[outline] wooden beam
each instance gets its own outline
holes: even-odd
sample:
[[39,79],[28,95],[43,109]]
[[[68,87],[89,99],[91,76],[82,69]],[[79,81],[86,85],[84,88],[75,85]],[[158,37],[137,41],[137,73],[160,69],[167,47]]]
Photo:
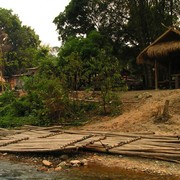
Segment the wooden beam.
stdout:
[[157,91],[158,87],[158,79],[157,66],[157,59],[155,59],[155,68],[154,66],[155,70],[155,88]]

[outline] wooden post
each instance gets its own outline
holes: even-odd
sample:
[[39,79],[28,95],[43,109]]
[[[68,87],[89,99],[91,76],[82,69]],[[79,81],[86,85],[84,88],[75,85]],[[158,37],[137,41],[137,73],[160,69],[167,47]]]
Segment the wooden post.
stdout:
[[155,88],[157,91],[158,87],[158,79],[157,66],[157,59],[155,59],[155,68],[154,66],[155,70]]
[[166,100],[163,108],[163,112],[161,108],[158,108],[157,115],[156,114],[154,122],[159,123],[163,123],[168,121],[171,117],[169,113],[169,100]]
[[165,103],[162,116],[163,116],[164,119],[168,120],[170,116],[169,113],[169,100],[166,100]]
[[179,87],[179,74],[175,74],[175,89],[178,89]]
[[171,76],[171,61],[169,61],[168,68],[168,75],[169,85],[169,89],[172,89]]

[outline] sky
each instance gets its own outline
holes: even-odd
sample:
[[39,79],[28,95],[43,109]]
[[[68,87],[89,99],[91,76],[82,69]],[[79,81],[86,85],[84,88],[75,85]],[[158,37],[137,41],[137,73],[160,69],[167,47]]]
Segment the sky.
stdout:
[[56,31],[56,27],[54,23],[53,22],[54,18],[59,15],[59,13],[64,11],[65,7],[69,4],[70,0],[0,0],[0,7],[3,8],[8,9],[12,9],[14,14],[17,14],[23,25],[25,25],[29,26],[33,29],[35,30],[36,34],[38,34],[42,43],[42,44],[51,46],[52,47],[61,45],[60,41],[58,41],[58,34]]

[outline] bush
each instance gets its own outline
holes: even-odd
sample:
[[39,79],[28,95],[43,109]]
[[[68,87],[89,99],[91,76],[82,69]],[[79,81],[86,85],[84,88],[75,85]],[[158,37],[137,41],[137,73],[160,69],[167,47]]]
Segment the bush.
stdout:
[[13,102],[15,98],[16,98],[14,93],[11,91],[5,91],[0,97],[0,108],[9,104]]
[[37,122],[38,120],[34,117],[32,117],[28,116],[30,117],[24,116],[26,117],[14,117],[6,115],[7,116],[0,117],[0,127],[5,128],[10,128],[26,125],[38,125]]
[[14,93],[10,91],[7,91],[0,96],[0,127],[9,127],[20,126],[26,124],[45,126],[49,125],[62,123],[66,124],[77,125],[84,123],[92,114],[98,114],[98,111],[113,115],[117,114],[119,109],[119,101],[117,97],[114,93],[108,89],[101,90],[102,104],[100,110],[97,103],[93,102],[79,101],[78,99],[74,99],[70,98],[70,92],[66,91],[63,86],[59,78],[53,77],[48,77],[48,78],[44,75],[36,75],[36,76],[25,79],[25,87],[26,95],[22,97],[16,97]]

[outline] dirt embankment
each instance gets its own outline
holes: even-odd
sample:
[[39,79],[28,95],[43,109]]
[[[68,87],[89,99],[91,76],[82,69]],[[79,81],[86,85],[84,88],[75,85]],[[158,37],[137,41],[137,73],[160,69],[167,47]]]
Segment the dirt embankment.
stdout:
[[[180,134],[180,90],[160,90],[154,91],[156,90],[148,91],[132,91],[126,92],[121,94],[121,98],[123,103],[121,108],[123,113],[119,116],[114,118],[104,118],[97,121],[93,121],[82,128],[92,130],[108,130],[112,131],[131,132],[154,132],[157,134]],[[162,113],[164,106],[166,100],[169,100],[170,104],[169,105],[169,113],[171,117],[167,122],[163,123],[156,123],[155,120],[158,115]]]

